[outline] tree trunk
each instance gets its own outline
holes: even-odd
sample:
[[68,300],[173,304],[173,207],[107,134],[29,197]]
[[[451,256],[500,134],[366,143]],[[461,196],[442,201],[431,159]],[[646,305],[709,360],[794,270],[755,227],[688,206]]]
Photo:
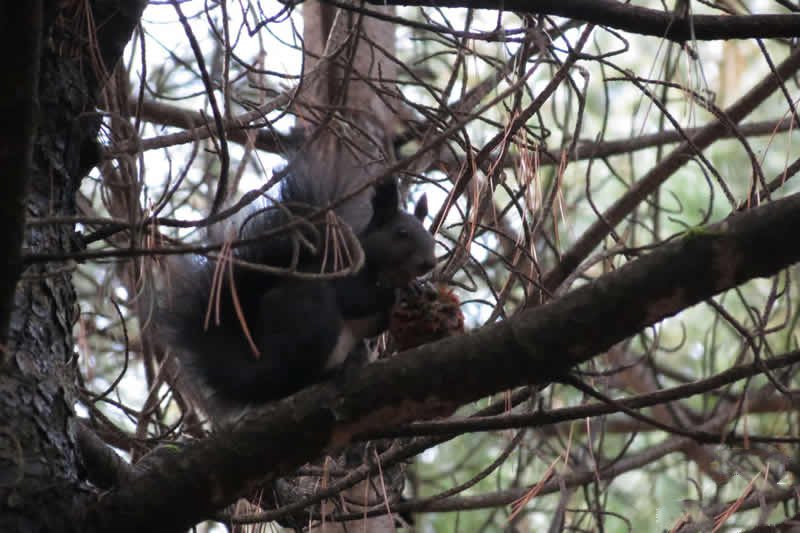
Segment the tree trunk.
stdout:
[[[76,365],[71,328],[79,316],[71,276],[74,264],[70,261],[33,264],[23,271],[14,291],[7,331],[0,383],[3,401],[0,405],[0,451],[3,483],[0,488],[0,531],[86,531],[81,518],[95,494],[83,481],[84,474],[77,443],[73,409],[76,399]],[[13,76],[3,77],[2,96],[6,136],[14,125],[29,131],[32,147],[25,145],[23,134],[3,144],[11,149],[2,156],[16,159],[21,172],[5,176],[5,187],[16,186],[19,195],[2,201],[24,205],[26,215],[33,218],[76,214],[76,196],[82,177],[96,164],[99,152],[96,140],[101,118],[92,112],[101,75],[90,67],[91,61],[113,67],[141,14],[143,2],[95,2],[91,14],[80,11],[90,6],[59,4],[60,12],[49,3],[35,1],[12,3],[0,10],[0,23],[7,50],[21,49],[18,56],[28,70],[13,70]],[[62,253],[76,250],[81,242],[71,225],[25,225],[23,246],[30,252]],[[92,17],[106,21],[93,50],[88,49],[87,30],[77,23]],[[20,257],[20,242],[14,249],[4,248],[9,257]],[[28,83],[21,83],[17,75],[29,75]],[[16,276],[4,279],[13,285]]]

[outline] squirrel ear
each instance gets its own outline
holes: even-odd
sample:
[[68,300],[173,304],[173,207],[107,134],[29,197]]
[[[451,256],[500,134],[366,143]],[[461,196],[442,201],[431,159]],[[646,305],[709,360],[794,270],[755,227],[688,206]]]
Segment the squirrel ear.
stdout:
[[375,185],[375,193],[372,200],[373,214],[371,225],[376,226],[381,226],[397,215],[398,209],[399,195],[396,182],[390,179],[381,181]]
[[428,214],[428,209],[427,196],[423,193],[421,197],[417,201],[414,212],[414,216],[422,223]]

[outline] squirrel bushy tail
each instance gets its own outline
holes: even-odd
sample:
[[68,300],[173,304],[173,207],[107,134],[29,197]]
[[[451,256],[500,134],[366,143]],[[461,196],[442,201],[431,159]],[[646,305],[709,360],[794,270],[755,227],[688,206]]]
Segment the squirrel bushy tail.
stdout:
[[[338,268],[354,256],[332,238],[338,227],[322,209],[337,201],[330,189],[320,188],[303,166],[289,173],[282,181],[281,202],[251,213],[240,222],[237,237],[247,243],[233,249],[234,262],[194,256],[175,257],[169,261],[164,292],[157,307],[156,330],[161,342],[175,351],[181,361],[185,379],[204,391],[203,406],[213,418],[213,412],[281,399],[317,381],[344,362],[351,350],[363,339],[383,332],[388,326],[389,312],[395,300],[395,291],[431,270],[435,263],[433,239],[420,222],[428,213],[424,197],[419,201],[413,215],[400,210],[396,181],[386,180],[374,185],[371,201],[364,195],[354,197],[337,214],[357,238],[363,254],[363,267],[340,277],[318,276]],[[258,271],[239,262],[291,270],[294,274]],[[309,222],[311,214],[320,219]],[[278,231],[288,225],[289,231]]]

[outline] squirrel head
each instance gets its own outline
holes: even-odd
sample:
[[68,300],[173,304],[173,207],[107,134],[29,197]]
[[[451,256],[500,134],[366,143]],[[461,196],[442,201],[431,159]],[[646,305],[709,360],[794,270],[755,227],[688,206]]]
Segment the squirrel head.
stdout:
[[372,200],[373,213],[369,224],[360,237],[365,252],[367,267],[376,273],[379,282],[385,285],[398,288],[405,287],[416,278],[432,270],[435,266],[434,239],[421,223],[428,214],[427,200],[424,194],[417,203],[413,215],[400,209],[397,185],[394,180],[385,180],[375,186],[375,194]]

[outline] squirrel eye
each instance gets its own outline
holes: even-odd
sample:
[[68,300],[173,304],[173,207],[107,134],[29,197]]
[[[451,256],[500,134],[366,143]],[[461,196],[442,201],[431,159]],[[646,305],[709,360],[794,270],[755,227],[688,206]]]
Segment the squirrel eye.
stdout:
[[401,238],[405,238],[409,236],[409,232],[407,228],[400,227],[402,228],[396,228],[395,234],[396,236]]

